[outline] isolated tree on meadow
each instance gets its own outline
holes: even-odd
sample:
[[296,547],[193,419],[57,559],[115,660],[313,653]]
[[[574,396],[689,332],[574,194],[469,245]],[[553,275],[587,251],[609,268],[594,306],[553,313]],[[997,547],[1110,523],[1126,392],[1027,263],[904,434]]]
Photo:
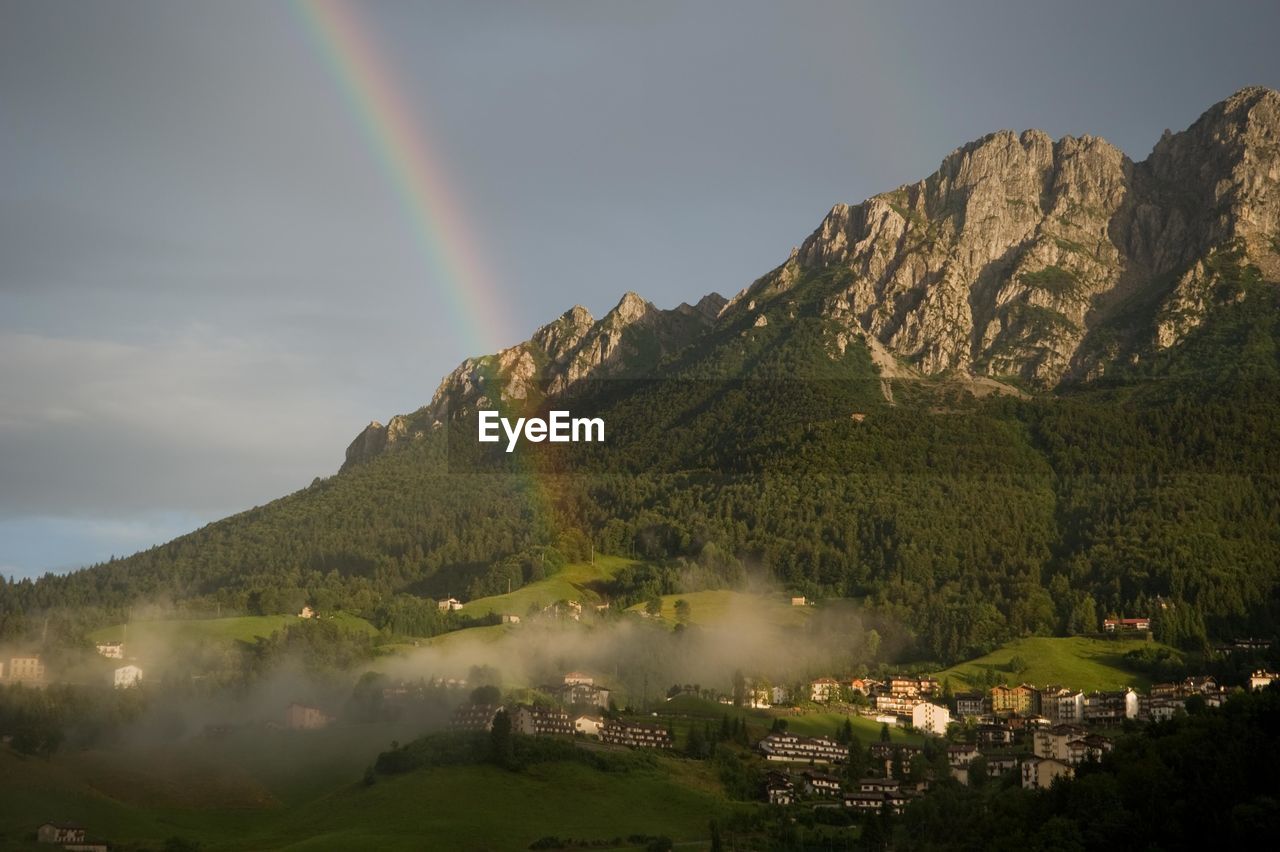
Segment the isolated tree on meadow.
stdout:
[[678,624],[689,625],[691,617],[691,606],[684,598],[676,601],[674,606],[676,618]]

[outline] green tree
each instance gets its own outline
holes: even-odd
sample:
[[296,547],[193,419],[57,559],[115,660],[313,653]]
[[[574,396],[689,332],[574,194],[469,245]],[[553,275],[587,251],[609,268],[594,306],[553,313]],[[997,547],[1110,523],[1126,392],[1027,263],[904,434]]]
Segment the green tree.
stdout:
[[490,732],[490,759],[495,765],[505,768],[514,768],[514,737],[510,718],[505,710],[499,710],[493,720]]
[[679,598],[675,603],[674,607],[676,619],[679,624],[686,625],[690,624],[692,608],[688,601]]

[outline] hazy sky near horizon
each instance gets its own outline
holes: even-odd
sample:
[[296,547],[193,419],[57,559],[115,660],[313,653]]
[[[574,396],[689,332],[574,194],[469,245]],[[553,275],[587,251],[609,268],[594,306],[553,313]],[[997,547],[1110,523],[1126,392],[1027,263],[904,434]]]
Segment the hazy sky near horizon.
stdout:
[[309,27],[304,3],[0,1],[0,574],[30,576],[130,553],[335,473],[347,444],[367,422],[418,408],[460,359],[514,343],[576,302],[600,317],[629,289],[666,308],[714,290],[729,296],[784,259],[831,208],[926,176],[951,149],[1001,127],[1103,136],[1141,160],[1166,128],[1183,129],[1211,104],[1250,84],[1280,87],[1280,5],[1260,3],[645,2],[364,2],[349,8],[396,87],[454,199],[432,211],[472,246],[487,275],[459,274],[424,259],[418,227]]

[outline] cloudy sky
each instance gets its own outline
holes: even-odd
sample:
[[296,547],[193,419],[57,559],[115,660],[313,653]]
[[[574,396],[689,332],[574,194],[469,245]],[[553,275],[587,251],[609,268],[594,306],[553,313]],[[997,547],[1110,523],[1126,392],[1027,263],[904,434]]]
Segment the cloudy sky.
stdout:
[[[1104,136],[1141,160],[1165,128],[1183,129],[1211,104],[1247,84],[1280,85],[1280,6],[1260,3],[839,3],[365,2],[327,11],[366,39],[365,69],[377,67],[403,99],[395,121],[449,191],[412,196],[378,144],[388,136],[366,113],[373,96],[317,35],[317,13],[304,2],[0,2],[0,573],[25,577],[129,553],[335,473],[348,442],[365,423],[419,407],[459,359],[517,341],[576,302],[599,316],[632,289],[665,308],[714,290],[730,295],[785,258],[830,208],[927,175],[950,149],[1000,127]],[[431,242],[474,263],[440,263]]]

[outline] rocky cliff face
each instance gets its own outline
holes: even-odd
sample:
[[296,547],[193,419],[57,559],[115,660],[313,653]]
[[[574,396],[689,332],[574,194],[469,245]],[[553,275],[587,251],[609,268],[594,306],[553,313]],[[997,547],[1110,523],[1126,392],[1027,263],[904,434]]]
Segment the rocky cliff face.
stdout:
[[[1138,336],[1156,347],[1173,345],[1206,317],[1214,285],[1209,256],[1235,245],[1243,248],[1243,259],[1276,281],[1280,198],[1280,93],[1252,87],[1213,107],[1185,133],[1166,134],[1146,161],[1135,164],[1107,141],[1088,136],[1055,140],[1038,131],[998,132],[956,150],[931,177],[853,206],[837,205],[786,263],[734,299],[737,310],[785,291],[811,269],[834,266],[848,268],[852,278],[826,300],[825,313],[840,325],[832,343],[841,350],[852,338],[870,339],[924,375],[948,371],[991,376],[1015,376],[1042,387],[1100,374],[1116,358],[1141,346],[1118,347],[1113,333],[1104,347],[1090,333],[1123,320],[1120,338]],[[1157,305],[1152,317],[1125,316],[1135,303]]]
[[1220,286],[1224,258],[1257,269],[1263,280],[1280,282],[1280,92],[1251,87],[1214,106],[1184,133],[1166,133],[1144,162],[1135,163],[1107,141],[1089,136],[1052,139],[1041,131],[997,132],[953,151],[932,176],[852,206],[838,203],[788,260],[727,302],[717,295],[664,312],[630,292],[599,322],[576,306],[523,343],[492,356],[467,360],[443,381],[431,404],[409,417],[369,426],[348,449],[347,464],[357,463],[449,416],[447,410],[565,394],[585,380],[650,372],[662,359],[719,326],[761,327],[769,323],[763,309],[818,272],[840,271],[820,300],[833,354],[856,342],[867,345],[885,376],[952,374],[1016,379],[1044,389],[1102,375],[1111,365],[1175,345],[1210,316],[1215,302],[1234,297]]
[[370,459],[402,441],[416,438],[441,425],[452,413],[508,405],[535,404],[546,397],[570,394],[579,383],[600,379],[648,376],[662,358],[685,347],[713,325],[726,299],[711,293],[693,306],[683,304],[672,310],[661,310],[629,291],[611,311],[597,322],[584,307],[576,306],[536,331],[529,340],[492,355],[467,359],[444,378],[429,404],[413,414],[393,417],[385,427],[374,420],[362,431],[347,449],[344,469]]

